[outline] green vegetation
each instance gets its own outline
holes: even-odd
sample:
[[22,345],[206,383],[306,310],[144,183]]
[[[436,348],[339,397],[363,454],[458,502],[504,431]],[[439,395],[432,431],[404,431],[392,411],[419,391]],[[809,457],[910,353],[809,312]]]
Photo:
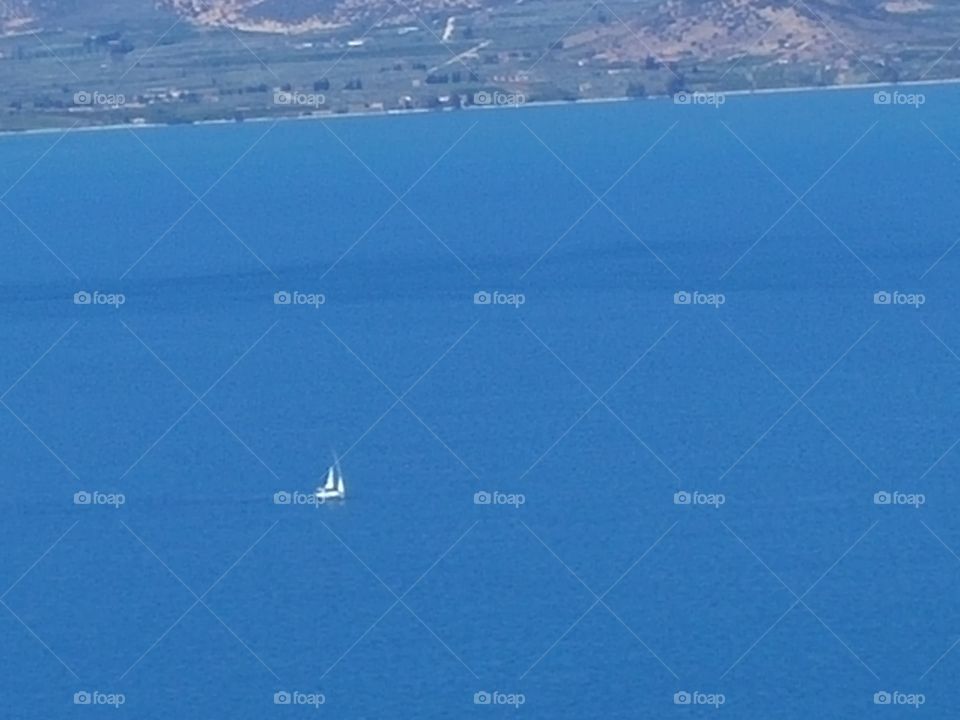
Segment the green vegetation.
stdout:
[[173,123],[420,108],[457,108],[476,103],[571,100],[670,94],[682,90],[736,90],[952,78],[960,76],[960,49],[952,47],[960,33],[960,5],[930,0],[918,10],[905,0],[892,13],[867,0],[809,0],[801,13],[788,0],[706,0],[664,3],[659,0],[613,0],[593,6],[580,0],[489,1],[484,9],[449,9],[440,2],[416,15],[361,13],[338,28],[292,34],[257,32],[192,23],[148,2],[104,2],[59,18],[44,18],[0,39],[0,131],[132,123]]

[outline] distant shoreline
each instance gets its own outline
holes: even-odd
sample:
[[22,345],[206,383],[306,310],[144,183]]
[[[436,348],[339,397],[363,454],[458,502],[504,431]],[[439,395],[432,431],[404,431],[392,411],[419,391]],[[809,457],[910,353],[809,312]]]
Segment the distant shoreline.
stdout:
[[[438,109],[422,108],[314,114],[294,116],[259,116],[236,120],[227,118],[178,123],[125,123],[77,127],[64,126],[0,131],[0,139],[41,135],[89,132],[108,132],[122,130],[153,129],[221,125],[240,125],[254,123],[304,121],[321,121],[344,118],[378,118],[394,116],[425,115],[459,112],[476,112],[500,110],[520,110],[533,108],[669,100],[672,95],[651,95],[637,98],[627,97],[591,98],[576,100],[558,100],[529,102],[511,105],[473,105],[461,108],[442,108]],[[848,91],[892,88],[960,85],[960,77],[951,79],[919,80],[891,83],[858,83],[841,85],[768,88],[749,90],[690,90],[690,94],[703,93],[735,97],[798,93]]]

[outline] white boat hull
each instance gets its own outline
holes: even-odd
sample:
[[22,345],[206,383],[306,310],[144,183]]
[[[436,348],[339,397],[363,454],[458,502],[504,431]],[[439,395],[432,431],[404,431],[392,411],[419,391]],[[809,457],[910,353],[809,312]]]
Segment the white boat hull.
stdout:
[[316,499],[325,501],[330,500],[343,500],[345,496],[344,493],[334,490],[329,491],[324,489],[320,489],[315,492]]

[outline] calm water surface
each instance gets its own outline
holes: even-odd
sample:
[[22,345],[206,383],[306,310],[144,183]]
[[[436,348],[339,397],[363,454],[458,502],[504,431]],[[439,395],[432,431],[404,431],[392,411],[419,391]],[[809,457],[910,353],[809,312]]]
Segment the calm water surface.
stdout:
[[[923,693],[926,712],[945,718],[955,707],[959,633],[960,363],[958,217],[960,92],[927,88],[924,108],[876,106],[869,91],[730,98],[720,110],[659,102],[292,123],[36,136],[0,139],[0,253],[0,593],[0,693],[6,718],[46,718],[115,711],[74,706],[74,692],[123,693],[122,713],[136,718],[391,717],[662,718],[714,709],[675,707],[675,692],[723,694],[722,712],[741,718],[850,718],[873,713],[876,692]],[[274,493],[310,492],[338,451],[351,497],[335,507],[276,505]],[[281,691],[324,694],[320,711],[274,705]],[[521,709],[474,705],[475,692],[523,694]],[[123,507],[73,504],[76,492],[123,493]],[[323,293],[324,305],[276,305],[275,292]],[[123,306],[73,304],[79,291],[124,295]],[[874,304],[875,292],[922,294],[923,306]],[[874,504],[875,492],[922,494],[923,506]],[[522,294],[522,306],[474,304],[477,292]],[[477,492],[522,495],[523,506],[474,504]],[[674,304],[677,292],[721,295],[722,305]],[[685,491],[723,505],[674,504]],[[892,717],[913,708],[879,708]]]

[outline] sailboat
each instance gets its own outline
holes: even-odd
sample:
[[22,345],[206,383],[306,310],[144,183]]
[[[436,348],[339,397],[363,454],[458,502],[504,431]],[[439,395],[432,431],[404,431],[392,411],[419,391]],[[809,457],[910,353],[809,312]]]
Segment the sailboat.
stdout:
[[317,499],[322,501],[335,500],[341,500],[345,499],[345,486],[343,477],[338,461],[335,465],[329,467],[325,484],[317,488],[315,494]]

